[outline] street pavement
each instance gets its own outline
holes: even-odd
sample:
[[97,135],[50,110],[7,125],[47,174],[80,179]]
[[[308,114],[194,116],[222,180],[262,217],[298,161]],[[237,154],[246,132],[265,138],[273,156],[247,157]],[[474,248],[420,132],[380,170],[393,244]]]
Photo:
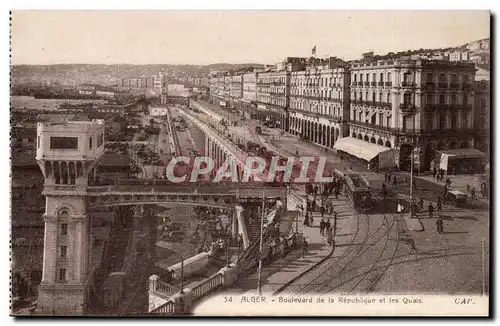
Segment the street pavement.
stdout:
[[[328,258],[332,253],[334,249],[328,244],[326,236],[321,236],[319,225],[321,218],[320,214],[316,212],[313,215],[314,222],[311,227],[303,225],[304,217],[300,215],[293,225],[294,230],[297,226],[299,233],[301,233],[308,243],[308,249],[305,254],[301,248],[292,251],[286,257],[279,259],[264,267],[262,273],[262,293],[271,294],[279,292],[288,284],[311,270],[316,265]],[[337,218],[337,230],[343,230],[348,227],[351,223],[350,219],[354,218],[354,212],[347,197],[340,196],[338,201],[334,201],[335,211],[338,213]],[[256,272],[251,274],[224,292],[235,294],[250,295],[255,295],[258,291],[258,273]],[[342,246],[349,239],[341,232],[337,232],[336,242],[338,246]],[[289,205],[288,210],[298,210],[296,204],[289,201]],[[333,228],[333,215],[324,214],[325,221],[329,219]],[[302,197],[305,197],[305,191],[298,191]]]
[[[426,174],[417,176],[416,189],[413,194],[414,198],[424,198],[424,209],[417,214],[424,228],[421,232],[410,231],[404,221],[396,212],[397,199],[410,200],[409,172],[394,173],[398,181],[395,186],[392,181],[387,183],[391,198],[390,203],[381,201],[381,187],[386,174],[366,171],[366,166],[355,162],[344,162],[332,152],[306,141],[301,141],[295,136],[287,134],[281,135],[280,130],[264,127],[263,135],[257,135],[253,132],[258,122],[246,120],[242,126],[228,128],[242,139],[258,142],[283,155],[293,156],[297,150],[301,156],[326,156],[330,166],[343,170],[346,165],[365,176],[374,190],[373,195],[379,200],[384,211],[370,214],[349,213],[345,216],[344,225],[340,224],[333,255],[321,264],[314,266],[325,257],[325,253],[317,254],[317,259],[303,259],[300,266],[300,258],[287,261],[276,262],[271,275],[267,275],[265,288],[272,292],[295,277],[290,274],[300,275],[302,270],[313,269],[289,285],[284,291],[298,293],[316,292],[323,293],[368,293],[471,294],[479,294],[488,290],[489,264],[489,213],[487,203],[472,200],[470,206],[458,208],[445,202],[442,212],[435,212],[432,219],[428,218],[427,206],[430,202],[436,207],[437,196],[443,195],[444,185]],[[478,176],[450,176],[453,189],[465,189],[466,184],[475,185],[479,196]],[[313,234],[300,223],[301,230],[317,247],[311,250],[322,250],[322,239]],[[438,234],[436,230],[436,218],[438,214],[444,221],[444,234]],[[248,282],[253,285],[248,288],[243,287],[240,291],[255,291],[255,284]]]

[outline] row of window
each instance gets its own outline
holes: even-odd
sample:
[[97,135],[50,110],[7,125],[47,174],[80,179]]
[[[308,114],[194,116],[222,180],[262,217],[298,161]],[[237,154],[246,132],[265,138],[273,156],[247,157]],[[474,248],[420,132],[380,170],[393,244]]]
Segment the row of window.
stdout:
[[[425,99],[427,104],[439,104],[444,105],[449,104],[453,105],[460,104],[469,104],[469,96],[466,94],[460,97],[454,93],[450,95],[442,93],[437,95],[432,93],[427,93]],[[357,92],[352,92],[352,100],[380,102],[392,103],[392,94],[388,93],[384,95],[384,93],[379,93],[378,95],[374,92],[371,93],[371,97],[368,92],[362,93],[360,92],[358,98]],[[410,93],[404,93],[403,96],[403,103],[413,103],[412,99],[414,94]]]
[[292,86],[309,86],[330,87],[335,86],[335,85],[344,83],[343,82],[343,78],[339,77],[339,78],[335,77],[331,78],[332,77],[316,78],[294,78],[292,77],[290,84]]
[[[391,73],[388,71],[386,76],[383,72],[378,74],[378,81],[377,78],[377,73],[365,73],[367,74],[359,73],[354,73],[352,80],[355,82],[370,82],[370,81],[374,82],[379,81],[377,82],[391,81]],[[469,75],[465,75],[451,74],[451,83],[459,83],[460,78],[463,84],[468,84],[470,80]],[[414,74],[409,72],[403,73],[403,83],[415,83]],[[437,82],[448,83],[449,79],[447,74],[442,73],[437,75]],[[434,73],[429,72],[425,74],[426,79],[426,83],[432,83],[436,82]]]
[[[359,73],[359,80],[358,79],[358,74],[354,72],[353,77],[353,81],[356,82],[363,82],[363,76],[365,76],[365,81],[369,82],[370,80],[370,75],[369,73],[363,74],[364,73]],[[384,82],[384,78],[385,74],[383,73],[379,73],[379,80],[380,82]],[[376,79],[377,73],[372,73],[372,80],[370,81],[376,81]],[[387,74],[387,81],[391,81],[391,74],[389,71]]]
[[[454,112],[450,115],[443,112],[437,112],[424,114],[423,119],[423,129],[455,129],[460,127],[464,128],[469,126],[469,114],[465,111],[460,112]],[[372,114],[362,111],[353,110],[351,117],[352,121],[357,121],[374,125],[390,127],[391,123],[391,117],[389,116],[384,117],[384,113],[374,113]],[[414,120],[412,116],[403,119],[403,129],[413,126]]]
[[308,111],[312,113],[314,113],[331,116],[335,116],[340,117],[341,115],[341,108],[339,107],[329,106],[323,105],[312,102],[294,102],[289,105],[293,109],[304,111]]
[[[65,240],[68,233],[68,224],[66,223],[60,223],[60,227],[59,227],[61,239]],[[63,259],[67,258],[67,246],[62,244],[59,248],[59,257]],[[66,281],[67,277],[65,268],[59,268],[58,279],[60,281]]]
[[290,94],[292,95],[299,96],[309,96],[325,98],[332,98],[341,99],[342,97],[342,92],[340,91],[324,90],[319,91],[313,90],[302,90],[292,89]]

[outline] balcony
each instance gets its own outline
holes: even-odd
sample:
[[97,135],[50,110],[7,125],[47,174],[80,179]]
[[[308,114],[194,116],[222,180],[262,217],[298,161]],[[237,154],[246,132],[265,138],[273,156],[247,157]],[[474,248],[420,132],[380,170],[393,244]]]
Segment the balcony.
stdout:
[[369,86],[370,84],[367,80],[365,83],[364,81],[364,86]]
[[379,87],[383,87],[384,86],[384,82],[383,81],[379,81],[378,84]]
[[377,82],[373,81],[369,84],[372,86],[376,86],[377,84]]
[[438,84],[438,87],[442,89],[447,89],[448,87],[448,83],[444,83],[442,82]]
[[434,89],[435,87],[435,83],[431,82],[427,82],[426,84],[425,82],[424,88],[427,89]]
[[350,122],[349,120],[349,125],[380,131],[386,132],[399,135],[417,135],[423,132],[419,129],[401,128],[396,128],[374,124],[364,122],[356,121],[351,120]]
[[412,82],[406,82],[408,81],[404,82],[406,81],[402,82],[401,86],[404,88],[415,88],[416,86],[416,84]]
[[342,84],[338,83],[339,84],[336,84],[337,89],[338,88],[342,87]]
[[363,86],[363,82],[362,81],[358,81],[360,82],[357,82],[357,86]]
[[388,87],[392,87],[392,82],[385,82],[385,86]]
[[401,103],[400,106],[400,110],[403,115],[412,115],[416,113],[416,107],[414,104],[408,103]]
[[457,83],[451,83],[450,86],[451,89],[458,89],[459,88],[459,84]]

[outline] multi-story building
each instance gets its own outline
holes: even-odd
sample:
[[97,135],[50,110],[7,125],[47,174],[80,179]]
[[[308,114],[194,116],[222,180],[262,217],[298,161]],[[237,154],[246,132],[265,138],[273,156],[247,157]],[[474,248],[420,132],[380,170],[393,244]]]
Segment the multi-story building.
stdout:
[[288,106],[289,96],[290,74],[287,70],[275,71],[258,72],[256,86],[257,90],[257,109],[258,119],[266,122],[269,126],[278,127],[284,130],[288,130]]
[[160,94],[166,92],[167,86],[167,79],[165,74],[162,70],[158,73],[159,74],[152,77],[152,83],[153,89],[156,93]]
[[131,77],[129,78],[124,78],[123,77],[121,86],[127,88],[147,88],[152,86],[152,81],[150,78],[144,77]]
[[222,92],[225,103],[226,101],[226,106],[231,106],[231,82],[232,78],[230,74],[228,74],[224,77],[223,90]]
[[225,79],[225,74],[220,73],[215,75],[211,76],[210,81],[210,99],[212,103],[217,104],[222,106],[226,106]]
[[348,134],[346,123],[349,119],[350,83],[350,72],[343,61],[335,58],[331,58],[324,60],[311,58],[305,70],[291,72],[290,83],[290,132],[320,145],[332,148],[337,139]]
[[[489,109],[489,87],[482,84],[473,88],[476,71],[474,64],[465,62],[454,62],[447,60],[413,60],[408,57],[401,57],[397,59],[375,61],[372,53],[367,53],[362,60],[345,64],[337,58],[323,59],[290,58],[277,69],[244,74],[242,78],[242,100],[249,108],[256,107],[256,118],[305,138],[319,145],[340,150],[369,161],[376,158],[378,153],[389,151],[394,154],[385,165],[392,164],[404,170],[410,169],[412,156],[415,168],[425,172],[440,163],[436,158],[444,152],[456,150],[469,157],[476,155],[475,148],[486,152],[489,145],[488,121]],[[225,103],[232,77],[220,75],[210,78],[210,95],[214,103]],[[357,150],[371,153],[362,156]]]
[[230,80],[229,100],[231,106],[236,108],[241,109],[241,103],[243,88],[243,78],[241,74],[236,74],[232,76],[231,75]]
[[469,54],[468,52],[458,51],[454,51],[456,52],[451,52],[449,55],[449,60],[452,61],[469,61]]
[[256,115],[256,105],[257,95],[256,90],[257,72],[249,72],[242,75],[242,106],[245,112],[251,115]]
[[491,115],[490,110],[490,82],[485,80],[478,82],[474,82],[473,88],[474,90],[474,127],[477,133],[474,143],[474,147],[485,153],[489,153],[490,143],[490,119]]
[[397,150],[396,165],[403,169],[409,168],[413,150],[415,166],[421,170],[428,170],[435,157],[435,150],[474,147],[474,118],[472,83],[474,79],[475,69],[473,64],[443,61],[406,60],[402,58],[394,61],[356,62],[351,65],[351,108],[349,126],[349,132],[352,138],[362,139],[368,144],[374,144]]

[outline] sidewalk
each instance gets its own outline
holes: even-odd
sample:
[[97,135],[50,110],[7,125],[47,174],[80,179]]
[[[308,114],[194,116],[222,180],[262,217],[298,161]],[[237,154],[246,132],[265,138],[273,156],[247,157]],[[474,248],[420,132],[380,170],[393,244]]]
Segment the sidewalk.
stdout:
[[[330,257],[334,249],[327,242],[327,238],[320,235],[319,225],[321,218],[320,213],[314,213],[314,223],[312,227],[303,226],[303,217],[299,215],[298,220],[295,221],[293,227],[295,229],[298,221],[298,227],[299,233],[302,233],[308,243],[308,252],[304,256],[301,248],[293,250],[286,257],[277,260],[269,265],[264,267],[262,271],[262,293],[266,293],[270,294],[278,292],[287,285],[304,274],[329,257]],[[356,216],[347,197],[339,196],[338,200],[334,201],[334,206],[337,213],[337,229],[344,228],[344,224],[350,224],[352,219]],[[234,287],[228,290],[235,293],[239,293],[243,295],[257,295],[258,273],[256,272],[248,276],[244,281],[240,282]],[[333,215],[324,214],[325,221],[329,218],[333,228]],[[343,242],[345,237],[339,236],[337,231],[336,243]],[[296,210],[295,204],[290,202],[288,210]],[[301,195],[305,196],[304,190]]]

